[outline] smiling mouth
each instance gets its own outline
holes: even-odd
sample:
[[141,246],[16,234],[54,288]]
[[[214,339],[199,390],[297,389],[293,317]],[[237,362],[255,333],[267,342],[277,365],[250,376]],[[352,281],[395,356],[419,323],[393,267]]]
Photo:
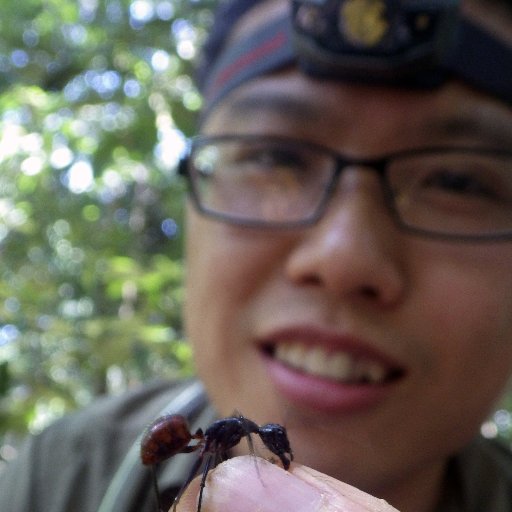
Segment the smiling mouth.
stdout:
[[389,365],[381,361],[361,355],[357,355],[347,351],[327,349],[321,346],[305,344],[300,342],[286,342],[264,346],[264,352],[275,360],[298,372],[344,384],[359,385],[372,385],[376,386],[383,385],[393,382],[403,377],[404,373],[403,369]]

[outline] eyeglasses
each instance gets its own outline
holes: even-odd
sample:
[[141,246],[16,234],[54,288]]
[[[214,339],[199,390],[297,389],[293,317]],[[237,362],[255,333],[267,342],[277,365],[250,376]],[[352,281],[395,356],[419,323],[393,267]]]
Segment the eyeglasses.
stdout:
[[236,225],[271,228],[288,228],[312,225],[322,217],[342,175],[348,168],[375,171],[379,177],[386,205],[398,225],[408,231],[428,236],[471,241],[512,240],[512,151],[506,151],[472,148],[442,147],[402,151],[374,159],[351,159],[324,146],[284,137],[251,135],[204,136],[193,139],[188,152],[180,166],[180,173],[188,178],[191,197],[197,209],[205,215]]

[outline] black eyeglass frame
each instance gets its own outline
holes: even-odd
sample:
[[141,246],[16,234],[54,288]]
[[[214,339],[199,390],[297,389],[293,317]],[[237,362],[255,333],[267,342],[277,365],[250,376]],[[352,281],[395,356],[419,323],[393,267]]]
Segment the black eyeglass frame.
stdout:
[[[495,233],[477,234],[460,234],[444,233],[416,227],[404,221],[395,205],[395,198],[387,174],[389,164],[394,160],[424,154],[439,154],[460,151],[470,154],[502,156],[512,158],[512,151],[482,147],[452,146],[437,146],[417,148],[388,153],[378,158],[351,158],[327,146],[297,138],[277,135],[242,134],[224,134],[220,135],[199,135],[188,140],[187,147],[178,164],[178,174],[186,179],[190,198],[196,210],[206,216],[230,224],[244,227],[283,230],[306,227],[316,224],[323,216],[335,191],[343,171],[348,167],[361,167],[377,173],[383,193],[384,203],[396,225],[405,232],[420,236],[450,241],[469,242],[501,242],[512,241],[512,229]],[[298,221],[270,222],[266,220],[246,219],[212,210],[203,206],[195,183],[189,168],[192,154],[196,147],[219,142],[240,141],[283,143],[289,147],[294,145],[320,152],[333,160],[332,176],[317,207],[311,215]]]

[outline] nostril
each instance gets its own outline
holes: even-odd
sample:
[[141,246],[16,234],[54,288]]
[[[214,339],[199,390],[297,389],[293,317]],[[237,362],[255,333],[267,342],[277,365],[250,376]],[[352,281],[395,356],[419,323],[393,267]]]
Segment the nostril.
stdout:
[[380,294],[378,290],[375,288],[370,286],[366,286],[361,288],[361,294],[365,297],[371,299],[375,299],[379,298]]
[[306,285],[317,286],[322,284],[322,281],[320,277],[314,274],[310,274],[302,277],[301,282],[301,284]]

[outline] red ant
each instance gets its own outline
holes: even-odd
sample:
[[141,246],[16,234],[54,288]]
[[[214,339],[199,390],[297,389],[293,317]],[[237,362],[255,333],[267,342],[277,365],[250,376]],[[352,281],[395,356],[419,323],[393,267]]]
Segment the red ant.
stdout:
[[[178,493],[174,501],[173,511],[175,511],[178,503],[185,490],[197,473],[206,454],[206,461],[202,475],[197,511],[201,512],[201,507],[203,491],[209,470],[221,461],[226,459],[228,451],[239,443],[244,435],[247,439],[251,453],[254,453],[251,434],[258,434],[265,446],[281,460],[284,469],[288,469],[293,456],[285,428],[278,424],[270,423],[260,427],[252,421],[240,415],[217,420],[208,427],[204,433],[200,428],[193,435],[190,431],[186,419],[180,415],[174,414],[163,416],[154,421],[146,430],[141,441],[141,460],[144,465],[151,466],[153,475],[153,482],[156,494],[158,509],[162,512],[158,487],[156,478],[155,465],[179,453],[189,453],[199,450],[198,458],[194,464],[188,477]],[[188,444],[193,440],[197,440],[197,444]]]

